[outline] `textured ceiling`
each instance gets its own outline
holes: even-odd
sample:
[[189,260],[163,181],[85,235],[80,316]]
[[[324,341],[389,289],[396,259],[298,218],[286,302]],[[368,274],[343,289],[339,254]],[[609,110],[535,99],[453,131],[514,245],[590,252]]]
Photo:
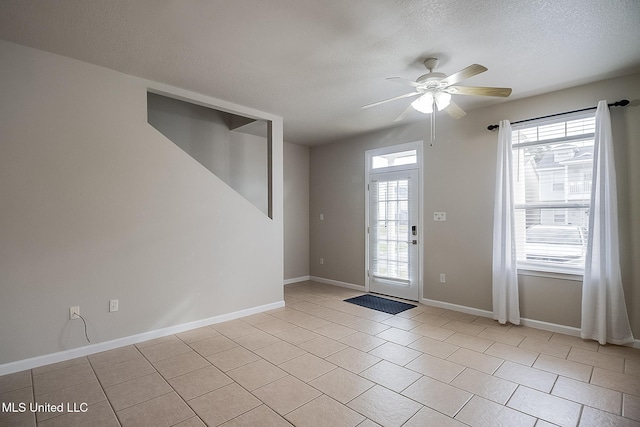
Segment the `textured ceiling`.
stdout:
[[[511,99],[539,94],[640,70],[640,1],[636,0],[437,0],[171,0],[0,0],[0,38],[280,115],[285,119],[285,141],[309,145],[333,141],[352,135],[390,126],[409,101],[398,101],[362,111],[362,105],[412,91],[384,77],[399,76],[414,80],[425,71],[422,61],[431,55],[440,58],[438,71],[450,74],[475,62],[486,66],[490,70],[464,82],[474,86],[504,86],[513,88]],[[500,99],[458,96],[455,101],[467,110],[495,103]],[[423,120],[425,116],[412,112],[404,121]]]

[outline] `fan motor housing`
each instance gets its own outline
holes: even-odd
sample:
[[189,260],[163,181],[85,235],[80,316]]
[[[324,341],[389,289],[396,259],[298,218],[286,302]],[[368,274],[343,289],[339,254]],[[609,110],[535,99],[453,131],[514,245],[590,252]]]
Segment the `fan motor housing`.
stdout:
[[424,65],[430,72],[438,66],[439,62],[440,61],[436,58],[431,57],[426,59],[425,59],[423,63]]
[[419,77],[416,81],[416,83],[420,84],[422,88],[429,89],[435,89],[440,87],[439,82],[448,76],[444,73],[432,72],[423,75]]

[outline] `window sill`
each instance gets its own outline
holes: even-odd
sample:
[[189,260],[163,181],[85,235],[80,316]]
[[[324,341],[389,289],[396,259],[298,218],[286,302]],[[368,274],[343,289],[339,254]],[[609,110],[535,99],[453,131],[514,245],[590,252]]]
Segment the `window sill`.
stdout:
[[545,266],[532,265],[530,266],[520,266],[517,271],[518,275],[541,277],[563,280],[576,281],[583,282],[583,272],[580,270],[556,268]]

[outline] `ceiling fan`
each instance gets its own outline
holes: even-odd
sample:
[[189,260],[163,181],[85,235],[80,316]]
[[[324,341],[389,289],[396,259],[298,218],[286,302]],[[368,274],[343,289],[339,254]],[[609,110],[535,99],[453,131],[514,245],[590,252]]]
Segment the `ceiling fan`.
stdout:
[[363,109],[380,105],[389,102],[405,98],[417,97],[394,121],[402,120],[412,108],[424,114],[432,114],[434,110],[445,111],[454,118],[461,118],[467,114],[456,103],[451,100],[451,95],[471,95],[501,97],[507,97],[513,92],[511,88],[480,87],[460,86],[456,83],[486,71],[486,67],[477,64],[473,64],[449,76],[443,73],[433,71],[437,66],[439,62],[437,58],[428,58],[423,62],[429,73],[421,75],[416,81],[409,80],[399,77],[389,77],[388,80],[410,85],[414,87],[414,92],[407,93],[399,96],[365,105]]

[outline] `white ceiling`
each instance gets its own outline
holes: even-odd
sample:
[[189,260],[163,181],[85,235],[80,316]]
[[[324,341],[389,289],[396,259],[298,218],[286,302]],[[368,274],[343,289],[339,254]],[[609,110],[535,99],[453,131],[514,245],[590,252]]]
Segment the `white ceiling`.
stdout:
[[[412,89],[384,79],[392,75],[414,80],[426,71],[421,61],[432,55],[440,59],[439,71],[450,74],[476,62],[490,70],[463,83],[475,86],[502,86],[514,88],[510,99],[526,97],[640,70],[640,1],[632,0],[219,0],[0,0],[0,38],[283,116],[286,142],[314,145],[389,126],[409,101],[405,99],[362,111],[362,105],[408,92]],[[457,96],[455,101],[467,110],[502,101],[501,99]],[[404,122],[425,119],[413,111]]]

